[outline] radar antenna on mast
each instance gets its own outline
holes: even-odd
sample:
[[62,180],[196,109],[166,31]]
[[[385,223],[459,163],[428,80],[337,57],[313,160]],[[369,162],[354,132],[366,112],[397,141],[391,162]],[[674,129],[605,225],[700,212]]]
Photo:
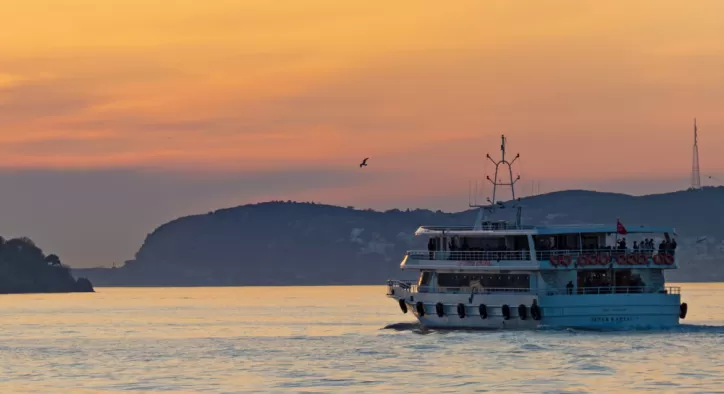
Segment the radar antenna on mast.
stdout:
[[[513,208],[517,208],[516,222],[516,226],[520,228],[521,222],[521,208],[518,204],[515,193],[515,185],[520,178],[520,174],[514,179],[513,177],[512,164],[516,162],[520,156],[518,153],[512,161],[506,161],[506,150],[507,138],[503,134],[501,137],[501,160],[495,161],[488,153],[485,157],[495,165],[495,173],[493,179],[488,176],[485,178],[493,185],[492,200],[487,198],[488,205],[469,204],[470,207],[475,207],[480,208],[474,228],[481,229],[487,213],[492,213],[499,209],[503,209],[507,207],[502,201],[496,201],[497,190],[498,186],[510,186],[512,199],[509,207]],[[507,166],[509,179],[506,183],[499,180],[499,174],[501,170],[500,165]],[[477,183],[476,185],[476,194],[477,192]]]

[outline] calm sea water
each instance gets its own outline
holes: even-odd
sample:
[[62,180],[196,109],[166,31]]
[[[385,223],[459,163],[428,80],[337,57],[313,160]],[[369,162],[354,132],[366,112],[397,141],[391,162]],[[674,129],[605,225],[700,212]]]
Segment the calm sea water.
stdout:
[[683,284],[683,300],[689,303],[689,314],[683,326],[666,331],[594,332],[567,330],[543,330],[528,332],[446,332],[421,330],[411,315],[403,315],[394,301],[384,298],[385,287],[179,288],[100,288],[96,294],[26,295],[0,295],[0,393],[43,392],[64,393],[141,392],[365,392],[375,391],[448,392],[724,392],[724,284]]

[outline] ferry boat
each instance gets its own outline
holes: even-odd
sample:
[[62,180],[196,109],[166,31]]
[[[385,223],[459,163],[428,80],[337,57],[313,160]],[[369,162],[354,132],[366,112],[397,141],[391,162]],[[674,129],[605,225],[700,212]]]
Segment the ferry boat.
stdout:
[[[487,156],[495,165],[495,179],[486,178],[492,183],[492,200],[488,199],[486,205],[469,205],[480,209],[474,225],[457,227],[421,226],[414,235],[427,239],[428,250],[412,250],[407,252],[400,266],[402,270],[420,272],[416,281],[388,280],[387,296],[397,301],[402,312],[414,314],[424,327],[435,328],[500,329],[531,329],[543,326],[591,329],[624,328],[662,328],[675,326],[687,315],[687,303],[681,303],[680,288],[665,285],[665,271],[678,268],[674,228],[641,226],[627,228],[618,220],[610,225],[573,224],[558,226],[534,226],[522,224],[522,207],[515,195],[515,184],[520,178],[513,179],[512,167],[519,155],[511,161],[506,160],[506,137],[502,135],[501,158],[498,162]],[[499,186],[509,186],[513,198],[507,202],[496,202],[496,191]],[[491,220],[503,211],[515,213],[515,220]],[[502,165],[511,178],[505,184],[498,181]]]

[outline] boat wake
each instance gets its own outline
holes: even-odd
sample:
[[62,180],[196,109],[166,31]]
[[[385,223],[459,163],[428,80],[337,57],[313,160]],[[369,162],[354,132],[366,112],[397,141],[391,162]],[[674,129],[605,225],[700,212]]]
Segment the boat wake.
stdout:
[[497,328],[452,328],[430,327],[426,327],[418,322],[407,322],[403,323],[398,323],[390,324],[380,329],[385,330],[406,331],[421,334],[426,334],[439,333],[437,334],[468,332],[488,332],[511,331],[531,331],[523,329]]
[[422,325],[418,322],[407,322],[405,323],[398,323],[390,324],[381,329],[383,329],[387,330],[387,329],[391,330],[402,331],[408,331],[422,328]]
[[413,332],[423,334],[430,332],[430,330],[421,325],[419,322],[406,322],[404,323],[398,323],[390,324],[382,328],[382,330],[392,330],[400,332],[406,331],[409,332]]
[[[602,333],[683,333],[724,334],[724,325],[708,325],[683,324],[673,327],[656,327],[650,326],[619,328],[586,328],[542,327],[532,330],[521,329],[516,331],[547,332],[565,332],[573,334]],[[406,322],[402,323],[392,323],[380,329],[385,330],[392,330],[400,332],[411,332],[421,334],[456,332],[479,332],[502,331],[504,329],[478,329],[432,328],[424,327],[420,322]],[[503,331],[511,331],[509,328]]]

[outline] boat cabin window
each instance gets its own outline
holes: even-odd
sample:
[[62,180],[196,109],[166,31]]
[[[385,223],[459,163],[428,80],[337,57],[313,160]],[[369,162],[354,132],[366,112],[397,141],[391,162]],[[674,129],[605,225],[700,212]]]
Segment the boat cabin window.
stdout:
[[506,242],[511,246],[513,250],[529,250],[529,246],[528,237],[526,236],[512,236],[510,237],[506,237]]
[[576,250],[580,249],[579,238],[579,234],[561,234],[559,235],[540,235],[534,236],[534,240],[537,251],[556,250]]
[[421,286],[425,286],[430,285],[432,277],[432,272],[428,271],[422,271],[420,276],[418,285]]
[[626,293],[635,292],[642,292],[646,285],[641,276],[635,273],[630,269],[614,270],[615,279],[611,275],[610,270],[593,270],[577,271],[577,277],[578,287],[580,292],[585,293],[592,292],[596,293],[605,292],[622,292]]
[[577,287],[582,288],[587,288],[608,287],[612,285],[612,281],[610,276],[609,271],[604,269],[605,270],[579,270],[577,273]]
[[465,287],[488,288],[523,289],[530,289],[530,274],[481,274],[479,275],[438,273],[438,285],[441,287]]
[[442,250],[442,238],[438,237],[431,237],[428,241],[428,250],[433,251],[438,250]]
[[615,271],[615,283],[616,287],[645,287],[646,285],[642,279],[640,275],[633,273],[631,269],[620,269]]
[[599,234],[593,233],[591,234],[581,234],[581,245],[582,249],[587,250],[597,250],[606,249],[606,234]]
[[498,221],[483,221],[481,224],[482,229],[487,230],[505,230],[509,228],[515,228],[515,225],[513,225],[504,220],[500,220]]
[[449,250],[454,251],[520,251],[529,249],[527,236],[510,236],[506,237],[450,237]]

